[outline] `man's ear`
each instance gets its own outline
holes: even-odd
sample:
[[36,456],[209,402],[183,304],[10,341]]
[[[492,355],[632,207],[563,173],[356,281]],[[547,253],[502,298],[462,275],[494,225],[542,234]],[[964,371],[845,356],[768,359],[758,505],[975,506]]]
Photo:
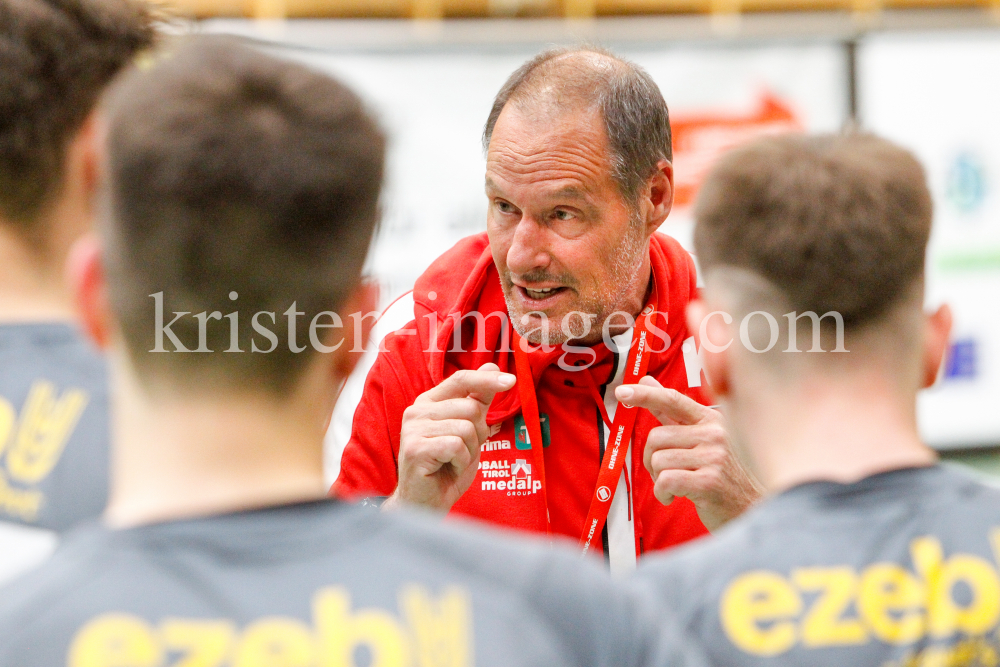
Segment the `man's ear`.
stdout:
[[106,350],[110,342],[112,319],[105,275],[99,242],[94,234],[86,234],[73,244],[67,260],[67,279],[71,289],[74,307],[81,327],[85,333],[99,349]]
[[359,362],[368,343],[372,329],[379,314],[377,310],[379,290],[376,282],[366,280],[359,283],[341,309],[344,326],[344,338],[333,370],[341,380],[346,380]]
[[89,202],[94,206],[100,185],[104,159],[104,143],[106,135],[106,126],[95,110],[86,120],[80,132],[82,169],[83,169],[83,182]]
[[672,162],[665,160],[661,160],[657,163],[655,172],[647,182],[647,196],[649,208],[649,215],[647,219],[647,235],[655,232],[666,219],[671,210],[674,196]]
[[[93,111],[85,120],[68,145],[64,159],[64,180],[71,191],[81,198],[81,202],[85,209],[85,214],[92,217],[95,213],[103,168],[104,139],[106,131],[97,111]],[[88,217],[86,228],[90,229],[91,225]]]
[[943,304],[934,312],[924,316],[923,369],[922,387],[927,388],[934,384],[936,380],[949,345],[950,334],[953,322],[953,317],[950,307],[946,304]]
[[705,388],[716,403],[727,397],[731,391],[730,372],[731,361],[729,349],[733,345],[729,328],[732,318],[727,314],[712,310],[704,300],[698,298],[689,302],[686,311],[688,330],[694,337],[709,386]]

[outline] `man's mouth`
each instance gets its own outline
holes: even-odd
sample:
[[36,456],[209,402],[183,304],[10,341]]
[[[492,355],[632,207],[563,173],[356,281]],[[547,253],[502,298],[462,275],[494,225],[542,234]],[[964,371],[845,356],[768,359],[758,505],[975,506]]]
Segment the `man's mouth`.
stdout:
[[529,288],[521,286],[515,286],[519,291],[530,300],[537,301],[543,301],[563,292],[569,289],[563,286],[543,288]]

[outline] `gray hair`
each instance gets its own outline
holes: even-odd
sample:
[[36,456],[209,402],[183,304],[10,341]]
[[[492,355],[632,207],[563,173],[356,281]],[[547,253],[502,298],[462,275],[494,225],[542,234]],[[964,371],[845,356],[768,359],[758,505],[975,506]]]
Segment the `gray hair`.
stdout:
[[[562,109],[568,104],[578,107],[596,107],[601,113],[609,143],[612,175],[626,201],[634,204],[642,188],[661,160],[672,160],[671,135],[667,105],[657,85],[645,70],[600,48],[584,47],[572,49],[553,49],[545,51],[524,64],[511,75],[497,94],[483,132],[483,149],[488,149],[497,119],[508,102],[541,102],[558,100]],[[597,58],[578,57],[589,55]]]

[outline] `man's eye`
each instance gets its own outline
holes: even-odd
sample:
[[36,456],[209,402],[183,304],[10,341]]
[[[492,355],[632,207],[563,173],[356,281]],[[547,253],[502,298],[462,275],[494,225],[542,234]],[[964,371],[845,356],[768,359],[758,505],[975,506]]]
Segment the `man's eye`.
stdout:
[[514,212],[514,208],[510,203],[502,201],[497,201],[496,206],[499,211],[506,214]]
[[554,216],[557,220],[569,220],[575,217],[570,211],[562,210],[556,210]]

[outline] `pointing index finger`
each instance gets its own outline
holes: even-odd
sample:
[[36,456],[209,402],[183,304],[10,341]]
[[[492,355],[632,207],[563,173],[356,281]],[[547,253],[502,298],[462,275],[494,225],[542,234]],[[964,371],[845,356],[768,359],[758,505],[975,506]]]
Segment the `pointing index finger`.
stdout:
[[676,390],[662,387],[655,379],[647,376],[637,384],[623,385],[616,388],[616,398],[623,403],[648,409],[662,424],[683,424],[687,425],[699,423],[708,415],[709,408],[704,406]]
[[509,389],[514,386],[516,379],[512,374],[501,372],[495,364],[485,364],[477,370],[459,370],[441,383],[427,392],[426,396],[433,401],[440,401],[457,398],[471,397],[488,406],[492,401],[495,394]]

